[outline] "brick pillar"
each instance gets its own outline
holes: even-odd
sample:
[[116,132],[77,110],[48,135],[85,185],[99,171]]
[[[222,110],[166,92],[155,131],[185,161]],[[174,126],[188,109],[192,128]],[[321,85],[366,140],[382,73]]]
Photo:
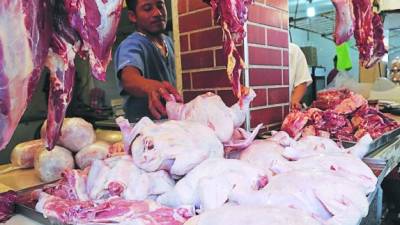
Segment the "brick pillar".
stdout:
[[[243,83],[247,83],[256,91],[257,95],[251,106],[250,125],[252,127],[259,123],[264,123],[265,128],[273,128],[280,124],[288,110],[289,95],[288,82],[288,0],[257,0],[249,9],[249,21],[247,27],[247,37],[244,44],[238,48],[248,67],[248,71],[242,73]],[[222,48],[222,32],[219,25],[214,22],[211,8],[200,0],[178,0],[179,25],[182,71],[183,94],[186,102],[203,93],[210,91],[220,95],[227,105],[232,105],[236,100],[232,93],[230,84],[225,71],[225,59]]]

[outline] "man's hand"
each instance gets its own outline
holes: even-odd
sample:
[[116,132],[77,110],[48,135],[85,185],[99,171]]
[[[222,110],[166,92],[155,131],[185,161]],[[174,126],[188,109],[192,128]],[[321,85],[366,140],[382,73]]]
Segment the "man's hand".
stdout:
[[153,80],[148,80],[148,83],[146,88],[147,90],[149,111],[150,111],[154,118],[159,119],[163,116],[167,115],[166,109],[163,103],[162,104],[162,99],[166,101],[172,101],[183,102],[183,98],[182,97],[179,93],[170,83],[165,81],[161,82]]
[[296,111],[301,110],[302,104],[301,106],[300,102],[292,102],[294,101],[290,102],[290,111],[293,112],[291,111]]

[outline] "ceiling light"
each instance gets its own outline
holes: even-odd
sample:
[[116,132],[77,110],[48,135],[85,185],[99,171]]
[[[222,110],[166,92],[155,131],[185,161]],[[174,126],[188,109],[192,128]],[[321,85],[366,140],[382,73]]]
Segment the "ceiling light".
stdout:
[[314,17],[315,15],[315,8],[313,7],[308,7],[307,10],[307,16],[310,17]]

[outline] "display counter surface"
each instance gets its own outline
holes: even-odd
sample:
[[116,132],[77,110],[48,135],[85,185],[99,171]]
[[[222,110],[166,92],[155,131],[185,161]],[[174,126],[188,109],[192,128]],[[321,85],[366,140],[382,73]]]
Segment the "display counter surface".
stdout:
[[[39,178],[34,170],[35,169],[20,169],[14,171],[3,174],[0,174],[0,185],[5,185],[5,186],[10,188],[15,191],[38,185],[43,183]],[[4,165],[0,165],[0,171],[6,169],[12,165],[10,164],[6,164]]]

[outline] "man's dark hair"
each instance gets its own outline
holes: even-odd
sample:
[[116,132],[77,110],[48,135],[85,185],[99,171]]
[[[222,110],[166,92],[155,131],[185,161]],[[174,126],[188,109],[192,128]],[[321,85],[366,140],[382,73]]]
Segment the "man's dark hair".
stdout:
[[130,10],[134,12],[135,12],[137,4],[137,0],[126,0],[126,4],[129,11]]

